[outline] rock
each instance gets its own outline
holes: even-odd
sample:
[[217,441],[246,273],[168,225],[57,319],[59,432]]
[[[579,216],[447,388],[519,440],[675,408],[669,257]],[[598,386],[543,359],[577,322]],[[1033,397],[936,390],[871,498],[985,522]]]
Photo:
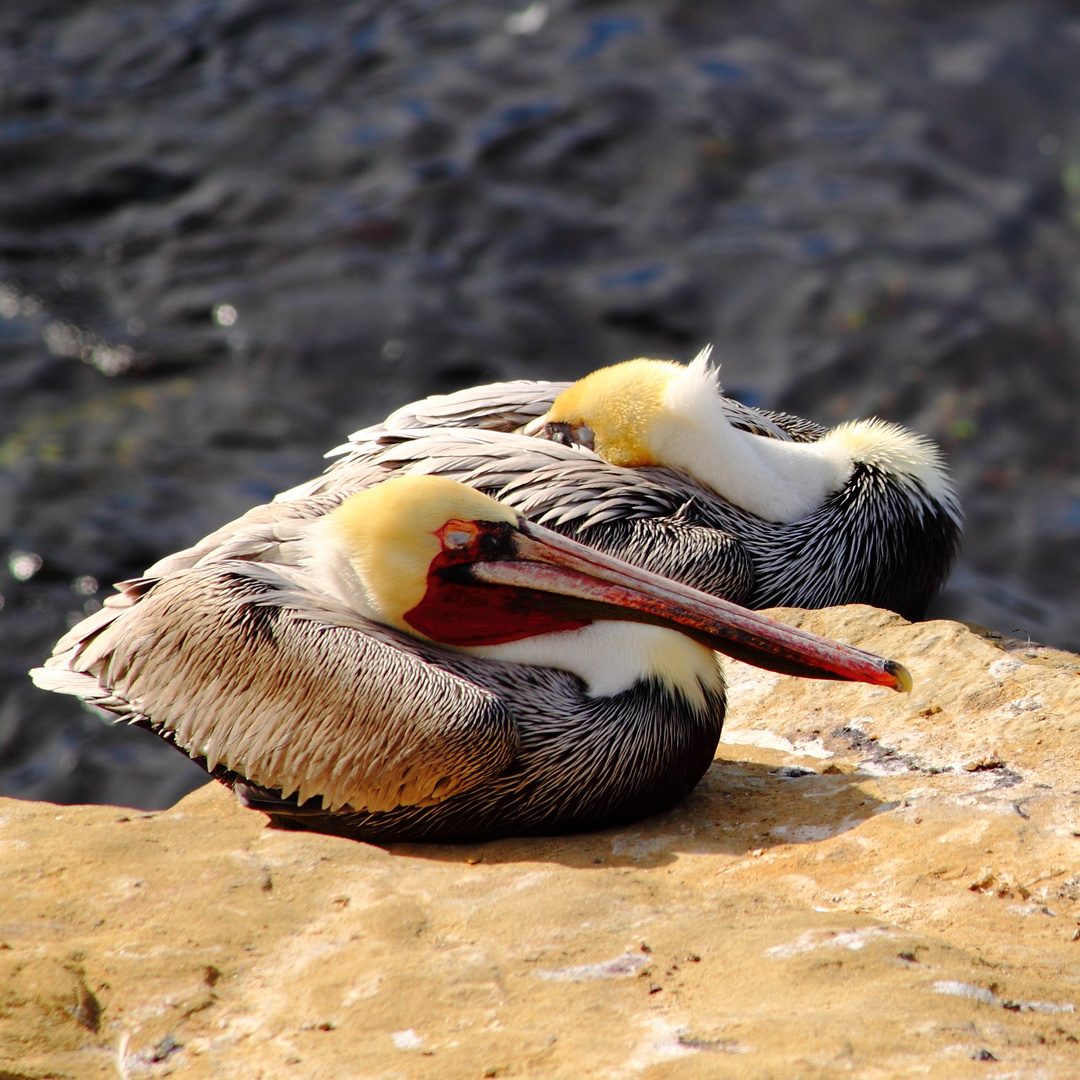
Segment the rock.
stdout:
[[913,694],[767,675],[732,663],[729,726],[715,764],[691,797],[675,811],[622,829],[564,838],[513,840],[466,846],[398,845],[385,849],[335,838],[269,829],[263,815],[240,808],[223,788],[210,784],[160,813],[0,800],[0,1076],[42,1080],[46,1077],[409,1077],[871,1077],[1076,1076],[1080,1072],[1077,961],[1080,956],[1080,800],[1074,767],[1080,742],[1080,657],[947,622],[908,624],[888,613],[856,607],[809,613],[781,611],[783,618],[901,659],[916,677]]

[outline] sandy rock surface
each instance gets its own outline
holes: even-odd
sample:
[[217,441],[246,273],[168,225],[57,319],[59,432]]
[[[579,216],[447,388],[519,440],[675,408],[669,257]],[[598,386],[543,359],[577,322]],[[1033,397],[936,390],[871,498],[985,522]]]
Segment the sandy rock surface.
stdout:
[[338,839],[267,829],[263,815],[241,809],[214,784],[160,813],[0,800],[0,1076],[7,1080],[106,1077],[265,1078],[704,1077],[1076,1077],[1080,1071],[1080,803],[1080,657],[1015,641],[989,638],[951,621],[910,625],[882,611],[847,608],[783,616],[905,661],[916,678],[913,694],[788,679],[730,663],[731,703],[725,741],[708,776],[679,810],[627,828],[571,838],[506,841],[465,847],[399,845],[388,850]]

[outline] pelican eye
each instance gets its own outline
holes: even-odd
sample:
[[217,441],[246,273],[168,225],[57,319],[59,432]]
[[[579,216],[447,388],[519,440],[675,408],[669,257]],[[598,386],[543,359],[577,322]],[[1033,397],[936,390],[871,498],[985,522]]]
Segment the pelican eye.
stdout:
[[474,523],[456,520],[448,521],[438,532],[444,549],[459,550],[467,548],[474,543],[478,535],[479,530]]
[[594,450],[594,432],[588,425],[582,424],[572,430],[573,441],[579,445]]

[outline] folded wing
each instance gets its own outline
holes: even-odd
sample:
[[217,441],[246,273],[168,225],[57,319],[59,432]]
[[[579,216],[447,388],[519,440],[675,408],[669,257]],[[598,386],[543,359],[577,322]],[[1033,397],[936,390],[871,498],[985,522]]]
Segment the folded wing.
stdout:
[[441,667],[417,644],[305,590],[295,571],[253,562],[226,560],[174,572],[152,583],[140,578],[128,591],[62,641],[46,666],[32,673],[39,687],[75,694],[132,722],[147,722],[212,771],[220,766],[302,802],[321,795],[324,808],[374,811],[431,804],[500,774],[518,751],[517,725],[496,695]]

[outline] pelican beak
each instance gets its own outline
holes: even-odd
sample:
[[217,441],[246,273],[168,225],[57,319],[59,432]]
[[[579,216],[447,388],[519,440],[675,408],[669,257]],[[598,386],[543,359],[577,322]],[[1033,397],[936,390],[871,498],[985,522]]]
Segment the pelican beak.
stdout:
[[567,609],[591,619],[603,618],[645,622],[677,629],[712,649],[761,668],[803,677],[860,681],[910,692],[913,680],[903,665],[782,623],[751,610],[624,563],[524,519],[512,535],[512,552],[501,558],[469,564],[470,575],[485,583],[537,590],[565,598]]
[[562,445],[572,447],[576,446],[594,450],[594,436],[592,430],[586,425],[582,424],[575,426],[565,422],[550,421],[548,413],[531,421],[521,429],[522,434],[558,443]]

